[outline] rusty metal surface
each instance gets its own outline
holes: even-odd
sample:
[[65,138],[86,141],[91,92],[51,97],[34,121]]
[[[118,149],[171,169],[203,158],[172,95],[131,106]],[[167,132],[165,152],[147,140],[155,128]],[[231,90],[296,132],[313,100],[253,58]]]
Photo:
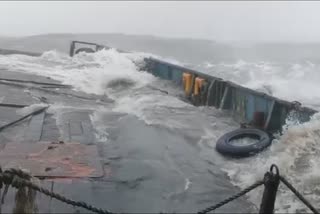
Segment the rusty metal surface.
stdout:
[[[112,112],[100,112],[101,103],[94,100],[103,100],[105,96],[97,96],[87,95],[68,89],[58,89],[66,93],[49,93],[49,90],[36,90],[28,87],[28,94],[10,85],[2,86],[0,96],[5,96],[6,102],[19,104],[19,99],[24,105],[30,102],[22,102],[26,96],[37,97],[45,97],[48,103],[52,105],[43,117],[39,115],[0,132],[0,148],[5,145],[4,150],[0,151],[0,165],[6,168],[18,166],[29,170],[34,175],[42,177],[47,175],[46,179],[39,179],[39,183],[44,187],[74,200],[82,201],[107,210],[120,213],[157,213],[161,212],[178,213],[195,212],[208,206],[214,201],[220,201],[238,191],[237,187],[232,186],[225,174],[221,172],[216,154],[207,147],[203,150],[195,144],[201,136],[199,130],[193,126],[189,129],[170,130],[165,127],[149,125],[135,117],[122,113]],[[38,213],[88,213],[88,211],[71,206],[37,193],[34,203],[38,208]],[[247,213],[252,210],[250,204],[243,198],[222,208],[220,212],[238,212]],[[14,189],[10,189],[2,206],[2,213],[11,213],[23,200],[18,203],[15,199],[18,192]],[[177,120],[184,118],[186,122],[192,121],[197,125],[202,118],[188,119],[193,112],[187,111],[176,116]],[[11,121],[17,116],[3,110],[0,114],[0,119]],[[47,149],[50,141],[64,140],[66,144],[57,148]],[[97,139],[96,135],[99,127],[104,127],[102,135]],[[113,107],[112,103],[103,102],[103,107],[107,109]],[[26,139],[27,131],[32,142],[27,144]],[[91,119],[93,113],[99,113],[99,118]],[[0,75],[6,77],[6,72],[2,71]],[[71,93],[80,96],[66,96]],[[72,142],[80,143],[72,146]],[[225,127],[224,123],[217,126]],[[85,96],[91,99],[81,99]],[[104,133],[108,134],[105,140]],[[89,178],[95,176],[99,178]]]
[[85,145],[78,143],[61,143],[40,142],[36,143],[8,143],[0,153],[0,162],[3,168],[20,168],[28,170],[32,175],[40,177],[99,177],[103,176],[103,170],[98,158],[97,146],[93,145]]

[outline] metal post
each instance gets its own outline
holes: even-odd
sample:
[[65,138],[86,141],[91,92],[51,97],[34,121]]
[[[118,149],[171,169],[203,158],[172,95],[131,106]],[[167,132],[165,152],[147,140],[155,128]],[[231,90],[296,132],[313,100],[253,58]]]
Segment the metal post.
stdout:
[[75,41],[72,41],[71,43],[70,50],[70,54],[69,52],[70,57],[73,57],[74,53],[75,45]]
[[[264,178],[265,184],[264,182],[265,188],[263,194],[262,200],[261,202],[259,214],[273,213],[274,211],[274,206],[276,198],[276,196],[280,180],[279,171],[277,166],[273,164],[270,169],[270,171],[266,173]],[[273,170],[274,168],[276,171],[276,173],[274,175]]]

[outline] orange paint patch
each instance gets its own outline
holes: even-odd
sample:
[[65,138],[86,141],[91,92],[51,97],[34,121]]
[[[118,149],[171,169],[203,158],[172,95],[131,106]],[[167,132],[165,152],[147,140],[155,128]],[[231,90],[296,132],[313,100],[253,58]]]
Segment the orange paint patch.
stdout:
[[14,167],[15,168],[23,168],[30,171],[32,175],[42,177],[99,177],[103,176],[103,170],[98,158],[99,156],[95,145],[86,145],[78,143],[70,143],[60,144],[44,142],[37,143],[30,144],[16,143],[8,143],[0,153],[0,162],[4,168]]

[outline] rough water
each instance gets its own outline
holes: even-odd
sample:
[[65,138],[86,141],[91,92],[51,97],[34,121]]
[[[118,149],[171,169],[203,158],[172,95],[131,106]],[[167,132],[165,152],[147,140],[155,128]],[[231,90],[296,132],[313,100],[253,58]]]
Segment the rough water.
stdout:
[[319,103],[320,94],[318,93],[320,89],[318,84],[320,79],[319,69],[320,64],[311,61],[295,62],[290,63],[288,62],[270,62],[266,61],[248,62],[240,59],[235,63],[224,63],[224,62],[213,64],[209,62],[205,62],[197,66],[197,68],[202,69],[215,76],[218,76],[224,79],[236,82],[246,87],[261,91],[276,97],[290,101],[298,101],[302,103],[306,106],[312,107],[318,109],[320,108]]
[[[0,69],[12,70],[46,76],[73,86],[76,90],[94,94],[105,95],[111,98],[115,101],[111,111],[120,114],[124,113],[134,115],[149,125],[165,127],[169,130],[177,133],[183,132],[197,145],[201,148],[199,152],[205,161],[213,163],[227,174],[231,182],[236,186],[244,188],[261,178],[272,163],[278,164],[282,174],[292,182],[296,188],[300,191],[314,204],[320,203],[320,171],[317,164],[320,160],[318,143],[320,139],[320,115],[315,115],[310,122],[299,124],[292,118],[288,118],[284,134],[277,136],[272,145],[265,151],[253,157],[236,160],[224,157],[215,151],[215,142],[221,135],[238,127],[236,123],[225,112],[207,107],[195,107],[185,102],[181,98],[182,94],[180,88],[166,81],[161,80],[143,71],[138,71],[137,64],[141,63],[141,59],[150,54],[142,53],[119,53],[115,50],[111,49],[92,54],[81,53],[73,58],[64,53],[56,51],[48,51],[39,57],[33,57],[21,55],[0,56]],[[260,90],[278,97],[290,100],[297,100],[304,104],[319,109],[320,105],[320,88],[318,84],[320,77],[318,70],[320,64],[309,61],[287,63],[263,61],[250,62],[239,59],[236,63],[224,62],[205,61],[199,64],[189,64],[187,65],[209,73],[254,89]],[[300,201],[281,184],[276,205],[276,212],[284,212],[288,213],[308,211]],[[91,116],[96,128],[99,139],[107,141],[110,134],[101,118],[110,111],[109,107],[100,109]],[[249,200],[258,207],[261,199],[262,188],[249,193]],[[192,178],[185,178],[184,192],[192,185]]]

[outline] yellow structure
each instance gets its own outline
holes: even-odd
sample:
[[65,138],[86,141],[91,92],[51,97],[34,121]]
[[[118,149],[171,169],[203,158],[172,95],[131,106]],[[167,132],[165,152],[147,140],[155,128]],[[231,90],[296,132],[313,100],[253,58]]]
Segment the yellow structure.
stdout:
[[195,95],[199,95],[200,93],[201,88],[203,84],[205,81],[205,79],[198,77],[195,79],[194,94]]
[[183,73],[183,85],[186,95],[189,95],[191,91],[192,83],[192,74],[188,73]]

